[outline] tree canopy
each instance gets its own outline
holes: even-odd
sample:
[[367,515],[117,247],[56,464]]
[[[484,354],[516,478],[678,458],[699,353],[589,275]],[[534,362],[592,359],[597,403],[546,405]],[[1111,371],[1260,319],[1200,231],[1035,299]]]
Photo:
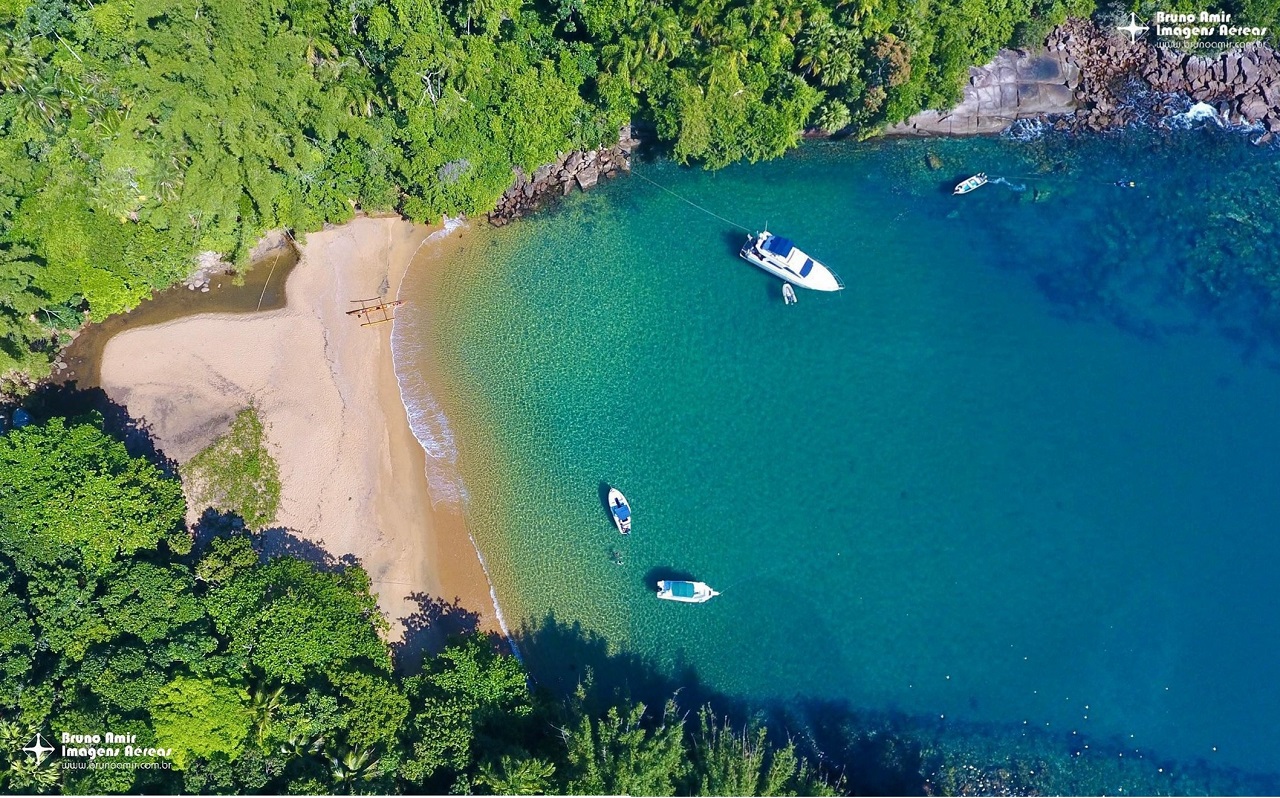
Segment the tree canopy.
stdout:
[[[292,557],[263,559],[246,534],[212,540],[202,551],[192,551],[178,482],[143,459],[133,457],[92,418],[71,421],[56,419],[0,435],[0,790],[81,793],[177,792],[282,793],[505,791],[527,793],[601,788],[683,792],[728,783],[696,763],[707,759],[690,729],[670,712],[659,721],[637,706],[623,705],[594,720],[582,708],[533,691],[521,663],[480,634],[457,638],[413,673],[396,672],[368,575],[356,565],[329,572]],[[120,753],[121,759],[171,762],[171,769],[63,768],[22,751],[36,732],[131,735],[136,746],[165,749],[162,755]],[[794,767],[766,784],[792,790],[807,776]],[[795,761],[789,747],[773,759]]]
[[957,98],[966,68],[1013,41],[1032,41],[1069,13],[1087,13],[1093,0],[613,0],[371,0],[328,4],[312,0],[6,0],[0,4],[0,375],[43,376],[70,328],[132,307],[148,294],[190,274],[196,253],[216,253],[240,264],[263,231],[284,226],[302,233],[349,219],[356,210],[396,210],[416,220],[489,211],[513,179],[513,167],[530,172],[563,151],[600,145],[631,120],[650,125],[675,159],[710,167],[777,156],[797,143],[804,127],[863,132]]

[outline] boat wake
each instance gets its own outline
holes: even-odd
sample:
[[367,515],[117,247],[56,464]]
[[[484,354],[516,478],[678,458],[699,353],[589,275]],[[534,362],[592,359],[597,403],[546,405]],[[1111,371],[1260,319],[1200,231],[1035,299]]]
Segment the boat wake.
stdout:
[[1027,188],[1026,184],[1013,183],[1003,177],[997,177],[988,181],[992,184],[1001,184],[1016,192],[1025,192]]

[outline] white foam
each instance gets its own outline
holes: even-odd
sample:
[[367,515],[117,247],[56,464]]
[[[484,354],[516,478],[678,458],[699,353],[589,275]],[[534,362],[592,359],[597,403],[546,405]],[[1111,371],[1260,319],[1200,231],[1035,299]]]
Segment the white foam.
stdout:
[[1218,116],[1217,110],[1213,106],[1203,102],[1196,102],[1186,111],[1181,116],[1189,121],[1196,120],[1216,120]]
[[[416,369],[400,367],[403,362],[410,366],[423,349],[421,342],[428,340],[428,321],[422,313],[399,313],[392,322],[391,343],[392,356],[401,399],[412,433],[426,454],[425,474],[433,507],[445,501],[466,520],[468,536],[488,582],[490,598],[498,624],[513,653],[523,664],[523,660],[500,607],[487,562],[472,532],[468,509],[469,495],[458,471],[458,451],[454,434],[447,418],[426,380]],[[429,235],[411,257],[430,241],[442,239],[466,224],[462,217],[450,218],[446,216],[441,229]],[[402,360],[402,355],[410,357],[408,361]]]
[[1051,129],[1051,125],[1042,119],[1034,118],[1022,118],[1014,121],[1003,133],[1006,137],[1025,142],[1040,139]]
[[1003,177],[998,177],[989,181],[993,184],[1002,184],[1017,192],[1025,192],[1028,187],[1024,184],[1016,184],[1009,181]]

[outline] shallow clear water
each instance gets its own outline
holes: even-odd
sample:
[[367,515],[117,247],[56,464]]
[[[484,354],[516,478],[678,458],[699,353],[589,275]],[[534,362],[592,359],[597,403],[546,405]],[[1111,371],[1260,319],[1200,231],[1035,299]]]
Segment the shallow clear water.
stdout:
[[[1280,761],[1275,584],[1280,506],[1280,370],[1267,340],[1270,319],[1246,293],[1209,307],[1204,284],[1231,295],[1240,266],[1280,256],[1270,225],[1280,193],[1274,154],[1219,131],[1097,138],[812,144],[779,161],[708,173],[663,163],[640,164],[637,172],[736,222],[781,232],[836,269],[849,288],[838,296],[800,291],[798,306],[783,306],[778,281],[735,257],[743,233],[638,178],[619,180],[503,230],[475,230],[449,262],[407,284],[399,368],[439,370],[424,436],[455,446],[473,526],[509,622],[538,624],[549,612],[673,670],[692,667],[712,689],[757,700],[815,698],[953,720],[1048,727],[1171,757],[1272,772]],[[668,571],[687,573],[724,592],[708,605],[687,606],[654,600],[649,580]],[[619,485],[635,508],[635,534],[618,537],[601,504],[603,484]],[[948,195],[956,180],[981,169],[1001,179],[962,199]],[[543,650],[534,671],[572,667]]]

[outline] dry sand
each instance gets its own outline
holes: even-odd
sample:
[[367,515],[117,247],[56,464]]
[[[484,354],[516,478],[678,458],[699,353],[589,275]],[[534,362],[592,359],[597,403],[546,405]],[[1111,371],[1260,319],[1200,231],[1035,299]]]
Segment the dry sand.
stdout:
[[[478,614],[480,629],[496,629],[488,585],[457,507],[433,507],[424,472],[425,454],[410,430],[393,368],[389,324],[361,327],[358,318],[344,314],[356,299],[395,294],[414,256],[427,256],[435,242],[422,243],[436,230],[391,218],[364,218],[310,236],[287,283],[285,309],[255,314],[206,314],[124,332],[108,341],[101,360],[101,387],[150,430],[163,453],[183,464],[226,430],[236,413],[252,402],[259,408],[282,476],[281,505],[275,527],[263,534],[269,552],[290,551],[339,559],[353,555],[369,573],[381,608],[391,622],[393,642],[405,637],[411,651],[438,643],[442,635],[468,625],[469,612]],[[191,508],[193,521],[204,508]],[[433,605],[424,610],[418,596]]]

